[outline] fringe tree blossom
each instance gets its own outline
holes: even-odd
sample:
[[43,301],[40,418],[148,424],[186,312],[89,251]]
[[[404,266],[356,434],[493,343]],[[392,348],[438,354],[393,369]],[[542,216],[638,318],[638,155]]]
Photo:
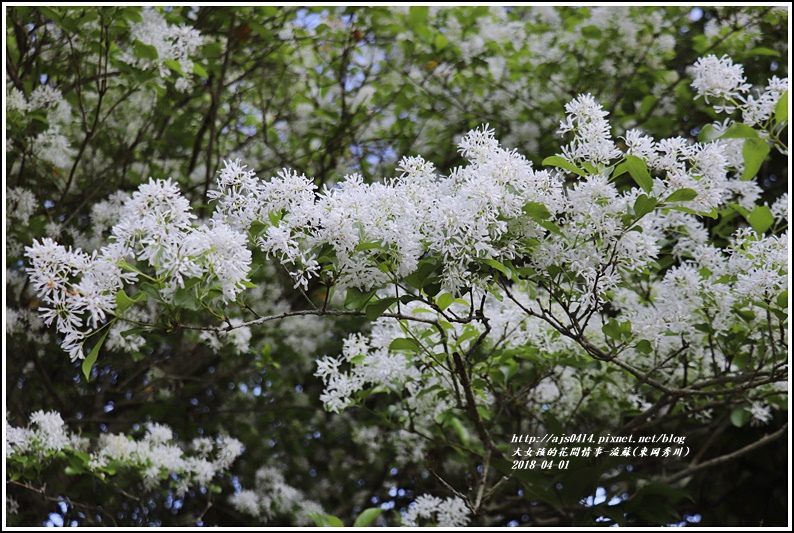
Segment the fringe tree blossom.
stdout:
[[[691,85],[698,93],[696,98],[703,97],[708,104],[709,97],[729,100],[735,99],[750,89],[751,85],[746,82],[742,65],[734,65],[732,59],[725,55],[719,58],[712,54],[698,59],[692,68],[694,80]],[[724,108],[728,112],[732,112],[733,108]]]
[[313,523],[310,515],[316,513],[324,514],[322,507],[316,502],[306,499],[303,493],[299,490],[286,483],[284,475],[277,469],[270,467],[264,467],[257,470],[254,490],[246,489],[240,490],[228,498],[231,505],[240,512],[260,518],[267,522],[279,516],[294,516],[295,525],[308,525]]
[[720,112],[733,113],[738,107],[742,112],[742,121],[749,126],[765,125],[774,114],[776,106],[779,100],[788,90],[788,78],[781,79],[776,76],[770,78],[764,92],[760,92],[757,98],[751,95],[745,95],[752,86],[745,81],[742,65],[734,65],[731,59],[725,55],[719,59],[712,55],[703,58],[699,58],[692,68],[694,79],[691,85],[698,93],[696,98],[703,96],[708,104],[710,97],[721,99],[723,104],[714,106],[715,111]]
[[[555,267],[566,273],[555,281],[580,309],[600,309],[607,294],[633,273],[639,273],[655,260],[666,228],[663,214],[651,212],[634,223],[643,231],[629,231],[624,216],[636,208],[640,189],[619,192],[607,173],[591,173],[565,189],[560,172],[535,171],[525,157],[502,148],[487,127],[468,133],[459,144],[460,153],[470,161],[447,176],[438,176],[432,164],[418,157],[405,158],[398,168],[402,175],[385,183],[365,184],[359,175],[351,175],[332,188],[318,192],[310,179],[287,170],[264,182],[238,161],[226,162],[218,179],[218,189],[209,193],[217,208],[210,223],[195,227],[189,204],[171,180],[149,181],[124,202],[112,231],[113,242],[92,256],[60,247],[48,239],[29,248],[31,278],[44,303],[41,315],[64,335],[62,344],[74,359],[81,358],[85,337],[106,322],[115,310],[115,292],[137,279],[137,271],[121,273],[123,262],[132,257],[152,268],[167,302],[196,279],[219,288],[223,302],[233,301],[245,288],[251,261],[251,240],[267,255],[276,257],[304,290],[312,278],[320,276],[321,260],[326,263],[325,283],[371,291],[415,272],[422,256],[440,258],[442,287],[453,294],[492,282],[489,272],[477,267],[487,261],[507,261],[520,257],[539,272]],[[695,192],[693,207],[701,212],[713,209],[732,196],[724,144],[692,144],[679,137],[654,142],[636,130],[625,135],[628,153],[642,159],[654,173],[652,195],[661,200],[684,188]],[[617,161],[621,154],[611,139],[606,114],[589,94],[570,102],[562,131],[573,130],[575,139],[564,151],[572,163],[589,162],[603,166]],[[341,361],[327,357],[318,371],[328,386],[323,400],[331,410],[342,410],[353,392],[400,368],[412,367],[405,360],[376,349],[370,363],[350,373],[334,373]],[[552,232],[525,213],[526,206],[541,206],[557,230]],[[245,329],[240,329],[236,344],[243,349]]]
[[559,133],[574,132],[574,137],[570,144],[562,149],[565,158],[572,162],[587,161],[597,164],[603,164],[621,156],[621,152],[617,150],[611,138],[609,122],[605,119],[608,114],[596,100],[589,94],[579,96],[565,106],[567,116],[565,121],[560,122]]
[[422,518],[427,521],[422,525],[433,524],[439,527],[462,527],[468,525],[470,511],[459,497],[449,497],[444,500],[427,494],[418,496],[403,516],[403,525],[416,528],[419,524],[418,520]]
[[48,326],[55,320],[57,330],[64,335],[61,345],[70,355],[72,361],[83,358],[83,343],[90,333],[106,321],[107,315],[115,310],[114,293],[123,286],[124,281],[135,281],[134,273],[123,273],[118,265],[109,256],[98,256],[96,252],[90,255],[78,250],[67,249],[46,237],[41,243],[34,241],[33,246],[26,248],[26,253],[32,262],[28,272],[33,285],[42,300],[40,312]]
[[118,222],[111,229],[113,242],[90,255],[78,250],[67,249],[47,238],[26,248],[26,254],[32,262],[28,272],[35,288],[42,299],[41,313],[47,326],[56,320],[56,329],[63,335],[62,346],[74,360],[84,358],[83,345],[86,339],[116,313],[116,293],[126,285],[138,281],[138,271],[121,270],[126,260],[133,257],[153,267],[155,275],[164,282],[163,296],[170,299],[191,277],[216,282],[224,301],[231,301],[243,290],[251,260],[251,254],[244,236],[223,224],[214,222],[195,228],[190,222],[195,218],[186,199],[181,195],[177,186],[170,180],[150,181],[142,186],[122,206]]
[[57,452],[76,455],[71,464],[81,463],[87,472],[93,472],[101,478],[114,474],[120,468],[130,469],[140,475],[148,489],[154,488],[171,475],[179,477],[177,491],[182,493],[192,486],[207,486],[217,474],[228,470],[243,451],[242,444],[234,438],[224,437],[213,440],[205,437],[196,447],[197,455],[188,454],[178,445],[170,428],[160,424],[150,424],[143,439],[136,440],[125,434],[102,434],[97,441],[90,441],[68,431],[59,413],[38,411],[30,415],[30,428],[18,428],[6,424],[7,443],[6,456],[10,461],[11,469],[16,463],[27,464],[31,460],[40,461],[51,460]]
[[[144,44],[156,48],[158,59],[141,59],[125,53],[125,61],[144,69],[158,69],[161,77],[166,78],[170,76],[170,70],[165,62],[170,60],[178,62],[183,73],[189,77],[193,71],[193,62],[190,58],[203,43],[203,38],[198,31],[185,25],[170,25],[160,13],[153,9],[144,9],[141,13],[143,20],[130,26],[132,37]],[[189,80],[181,76],[176,82],[176,89],[181,92],[185,92],[190,86]]]
[[763,93],[761,93],[757,99],[750,95],[739,99],[743,104],[742,108],[743,114],[743,122],[748,125],[753,126],[757,124],[763,124],[771,118],[774,114],[776,106],[779,100],[788,90],[788,78],[779,79],[777,76],[773,76],[769,81]]

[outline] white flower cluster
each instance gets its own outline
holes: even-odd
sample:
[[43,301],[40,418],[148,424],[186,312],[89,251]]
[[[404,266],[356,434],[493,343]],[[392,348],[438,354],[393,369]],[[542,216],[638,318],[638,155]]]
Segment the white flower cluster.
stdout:
[[49,85],[38,85],[26,100],[24,93],[13,87],[8,88],[8,98],[6,104],[6,108],[10,111],[17,111],[24,113],[40,110],[45,110],[47,113],[47,119],[50,124],[60,124],[69,123],[72,109],[70,105],[64,98],[60,90]]
[[64,336],[61,344],[74,360],[84,358],[83,345],[92,332],[106,323],[108,314],[114,314],[116,307],[115,295],[124,285],[137,282],[137,272],[124,271],[121,267],[126,259],[133,257],[152,266],[158,278],[164,282],[162,296],[170,300],[188,278],[201,278],[210,285],[215,284],[222,293],[222,301],[232,301],[244,288],[251,260],[246,237],[224,224],[215,222],[197,227],[191,225],[192,216],[188,202],[181,194],[177,186],[169,179],[150,182],[141,186],[122,206],[118,220],[111,230],[113,242],[90,255],[78,250],[67,249],[46,238],[25,249],[32,266],[27,270],[34,287],[42,300],[41,313],[49,326],[55,319],[58,332]]
[[164,63],[168,60],[177,61],[186,77],[180,77],[176,82],[176,89],[184,93],[190,86],[189,78],[193,71],[193,62],[189,57],[195,54],[203,43],[203,38],[198,31],[186,25],[169,25],[161,13],[153,9],[145,9],[141,12],[142,22],[133,24],[131,28],[132,39],[156,48],[159,57],[155,60],[135,58],[129,53],[124,55],[126,61],[143,69],[158,69],[161,77],[165,78],[170,75],[169,67]]
[[246,237],[225,224],[215,223],[193,227],[190,222],[195,216],[190,211],[190,204],[180,193],[177,185],[169,180],[152,181],[141,186],[124,205],[120,220],[111,230],[116,240],[118,258],[122,258],[130,253],[154,267],[158,276],[164,276],[168,281],[163,293],[167,296],[171,295],[179,288],[185,288],[185,279],[194,278],[215,279],[223,293],[223,301],[231,301],[244,289],[243,281],[247,279],[251,256]]
[[[771,306],[787,287],[788,263],[787,234],[760,237],[750,228],[737,230],[729,247],[723,250],[708,243],[698,221],[689,215],[668,216],[669,229],[681,233],[678,251],[684,259],[680,265],[672,267],[662,279],[649,285],[650,303],[640,301],[636,292],[623,288],[617,288],[613,306],[620,311],[621,320],[631,321],[634,338],[648,340],[658,353],[672,353],[681,348],[681,338],[686,338],[690,353],[700,355],[690,359],[693,369],[705,375],[718,371],[731,370],[736,348],[719,340],[732,338],[736,331],[747,329],[748,340],[763,361],[774,362],[774,348],[764,332],[770,327],[777,327],[778,319],[773,315],[768,316],[758,305]],[[643,365],[645,356],[636,352],[625,359]],[[676,361],[670,361],[669,368],[677,366]]]
[[16,223],[23,225],[27,225],[29,219],[38,206],[35,196],[30,190],[20,187],[6,189],[5,205],[6,223],[8,227],[12,220]]
[[[628,154],[641,158],[651,170],[665,177],[653,179],[653,196],[663,200],[679,189],[693,189],[697,195],[690,208],[702,211],[708,211],[723,204],[736,192],[742,193],[742,187],[734,183],[739,180],[739,174],[734,174],[733,179],[729,177],[729,168],[738,163],[732,159],[728,152],[732,145],[723,141],[704,143],[692,143],[681,137],[667,138],[656,142],[638,130],[633,129],[626,132],[625,139]],[[753,195],[753,190],[746,190],[746,194]]]
[[403,525],[410,527],[419,527],[418,519],[422,518],[427,521],[422,525],[432,524],[439,527],[463,527],[468,524],[470,511],[463,500],[457,497],[449,497],[444,500],[434,496],[424,494],[417,497],[402,517]]
[[729,100],[735,99],[750,89],[751,85],[746,82],[742,65],[734,65],[732,59],[725,55],[719,58],[712,54],[698,59],[692,68],[694,80],[691,85],[698,93],[696,98],[704,97],[706,102],[709,103],[709,97]]
[[95,252],[89,255],[79,250],[67,249],[46,237],[41,243],[34,241],[32,246],[26,248],[26,254],[31,262],[31,267],[27,269],[31,281],[41,300],[40,313],[48,326],[55,320],[57,331],[63,335],[61,346],[70,356],[72,361],[84,358],[83,345],[93,330],[106,321],[106,313],[113,313],[116,305],[114,295],[122,286],[124,281],[134,281],[134,275],[122,271],[106,250],[100,256]]
[[574,132],[574,138],[567,146],[563,147],[563,156],[571,162],[586,161],[596,164],[609,164],[610,161],[624,155],[616,148],[611,136],[610,125],[606,118],[608,114],[595,100],[589,93],[578,97],[565,105],[566,115],[566,120],[560,122],[559,133]]
[[67,131],[72,121],[72,107],[59,90],[49,85],[38,85],[26,100],[24,93],[15,88],[9,88],[9,96],[6,106],[7,110],[28,113],[42,109],[46,114],[46,121],[49,127],[30,140],[30,153],[55,168],[55,176],[60,176],[67,170],[74,160],[76,152],[71,146],[68,138],[62,132]]
[[257,470],[254,490],[244,489],[230,496],[229,501],[234,508],[241,512],[267,521],[280,516],[289,516],[294,517],[294,525],[308,525],[313,523],[310,515],[315,513],[324,514],[322,507],[314,501],[306,499],[305,495],[299,490],[286,483],[284,476],[279,470],[271,467],[264,467]]
[[[351,404],[355,393],[363,389],[366,384],[378,385],[387,387],[399,384],[400,390],[407,380],[419,378],[420,374],[404,354],[390,351],[384,346],[371,351],[369,344],[369,340],[360,334],[353,334],[344,341],[342,358],[325,357],[317,362],[318,367],[315,375],[323,379],[326,388],[320,398],[328,411],[339,413]],[[340,367],[344,362],[352,363],[350,372],[341,372]]]
[[553,213],[562,200],[560,179],[544,171],[535,171],[524,157],[501,148],[489,129],[471,131],[459,144],[461,153],[471,161],[468,166],[456,169],[447,177],[437,176],[432,164],[418,157],[405,158],[398,168],[402,176],[385,184],[365,184],[359,175],[348,176],[339,184],[316,195],[310,179],[285,170],[267,182],[259,181],[237,161],[227,162],[219,180],[219,190],[211,194],[219,203],[214,218],[241,229],[249,229],[254,221],[266,228],[257,243],[266,254],[276,256],[291,272],[298,286],[306,287],[309,279],[318,275],[321,257],[330,258],[334,265],[333,280],[338,287],[355,287],[367,290],[412,273],[424,253],[439,254],[444,260],[443,284],[453,292],[478,281],[470,266],[479,260],[513,258],[519,239],[541,235],[544,230],[523,215],[522,208],[529,202],[542,203]]
[[788,78],[779,79],[776,75],[769,79],[769,80],[764,92],[759,94],[758,98],[755,98],[751,95],[738,99],[742,102],[743,122],[751,126],[764,123],[770,119],[774,114],[777,103],[783,95],[789,89],[788,82]]
[[[176,489],[183,494],[190,486],[204,486],[211,482],[217,473],[227,470],[243,450],[242,444],[236,439],[227,436],[220,438],[215,442],[206,437],[194,439],[192,446],[196,455],[188,455],[175,443],[173,433],[169,427],[151,423],[144,438],[137,441],[124,434],[104,434],[100,436],[97,449],[91,456],[88,466],[92,471],[103,472],[113,465],[123,466],[141,472],[145,486],[149,489],[153,488],[173,474],[180,478]],[[215,457],[211,457],[214,449]]]
[[723,103],[714,106],[715,111],[719,112],[732,113],[738,108],[742,111],[744,123],[750,126],[763,125],[774,115],[775,108],[781,96],[788,91],[788,78],[781,79],[776,76],[771,77],[763,93],[759,92],[759,96],[745,95],[752,87],[743,75],[743,66],[739,64],[734,65],[732,60],[727,56],[718,59],[714,54],[698,59],[691,69],[694,79],[691,85],[697,92],[697,98],[703,96],[708,104],[710,97],[718,99]]
[[112,475],[118,468],[127,468],[138,472],[142,477],[147,488],[152,488],[173,474],[179,478],[177,490],[184,493],[189,486],[205,486],[219,473],[226,471],[243,451],[242,443],[228,436],[213,440],[206,437],[195,439],[192,444],[195,454],[187,454],[177,445],[170,427],[151,423],[144,438],[137,441],[124,434],[102,434],[95,443],[68,431],[60,414],[56,412],[37,411],[31,415],[29,428],[14,427],[6,424],[6,457],[12,459],[34,455],[40,459],[51,457],[58,451],[80,451],[78,458],[85,457],[89,449],[94,449],[84,467],[99,475]]
[[6,458],[15,454],[22,455],[32,453],[42,456],[62,450],[65,446],[71,446],[82,449],[81,440],[74,435],[68,434],[61,415],[56,412],[46,412],[39,410],[30,415],[30,424],[29,428],[14,427],[6,424],[6,445],[5,452]]
[[209,483],[216,474],[228,470],[243,450],[243,445],[237,439],[225,437],[214,440],[204,437],[195,439],[192,444],[195,454],[187,454],[177,444],[170,428],[160,424],[151,424],[144,438],[138,441],[124,434],[102,434],[95,443],[68,431],[59,412],[37,411],[30,416],[30,427],[23,428],[6,425],[6,456],[11,458],[34,455],[40,459],[51,457],[57,452],[74,450],[84,455],[90,448],[94,449],[84,467],[98,474],[107,475],[120,468],[128,468],[139,472],[148,488],[153,488],[172,474],[179,477],[178,491],[184,491],[191,486],[203,486]]

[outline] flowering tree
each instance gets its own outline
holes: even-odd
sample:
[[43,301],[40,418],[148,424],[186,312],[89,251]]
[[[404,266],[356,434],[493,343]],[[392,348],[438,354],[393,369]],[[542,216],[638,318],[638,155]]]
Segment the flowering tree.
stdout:
[[[10,525],[547,525],[784,524],[787,499],[785,486],[788,338],[788,146],[787,11],[783,8],[275,8],[12,8],[6,12],[6,369],[6,514]],[[737,499],[764,502],[743,513],[732,503]]]

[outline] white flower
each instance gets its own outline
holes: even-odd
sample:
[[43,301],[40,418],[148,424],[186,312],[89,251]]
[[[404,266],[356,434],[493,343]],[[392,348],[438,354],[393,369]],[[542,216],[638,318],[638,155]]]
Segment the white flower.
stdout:
[[609,122],[605,119],[608,113],[590,94],[580,95],[565,106],[567,116],[565,121],[561,121],[558,132],[562,134],[570,131],[574,133],[574,137],[570,143],[563,148],[563,156],[570,161],[575,162],[581,160],[595,163],[607,164],[613,159],[620,157],[622,153],[616,148],[611,138]]
[[767,425],[772,419],[772,413],[770,407],[759,402],[753,402],[750,409],[751,419],[751,426]]
[[698,93],[697,98],[703,96],[708,104],[710,97],[725,99],[735,99],[750,89],[751,85],[746,83],[746,79],[743,75],[743,65],[734,65],[732,60],[725,55],[718,59],[715,55],[710,55],[704,58],[699,58],[692,68],[694,79],[691,85]]
[[441,527],[458,527],[465,526],[469,521],[469,516],[470,512],[464,501],[457,497],[450,497],[444,500],[434,496],[426,495],[419,495],[411,505],[408,510],[403,516],[403,525],[410,527],[415,527],[419,526],[416,519],[421,518],[427,519],[427,523],[421,525],[429,525],[428,523]]
[[260,511],[259,507],[260,497],[253,490],[242,490],[229,497],[229,501],[232,506],[240,512],[255,516],[260,516]]
[[228,436],[223,438],[216,459],[214,463],[217,469],[224,470],[228,468],[243,452],[243,444],[238,440]]
[[40,410],[33,413],[30,418],[31,425],[37,426],[33,434],[33,438],[42,449],[48,451],[53,450],[57,451],[70,444],[70,439],[66,432],[63,419],[59,413],[52,411],[46,413]]

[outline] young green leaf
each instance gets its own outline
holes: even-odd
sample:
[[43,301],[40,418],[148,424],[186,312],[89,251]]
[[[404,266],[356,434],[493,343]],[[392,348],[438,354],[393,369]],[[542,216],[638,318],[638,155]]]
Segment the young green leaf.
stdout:
[[769,144],[764,140],[756,138],[752,138],[745,141],[742,150],[742,154],[744,159],[745,167],[741,177],[742,180],[749,180],[755,177],[770,151]]
[[747,221],[758,234],[763,234],[774,224],[774,217],[769,207],[764,205],[759,205],[754,208],[747,218]]
[[374,321],[388,309],[393,304],[398,301],[398,297],[386,297],[367,304],[366,311],[367,320]]
[[585,171],[577,167],[562,157],[560,156],[552,156],[545,158],[542,162],[542,166],[553,166],[567,170],[582,177],[586,177],[587,175]]
[[780,97],[775,107],[775,119],[778,124],[788,120],[788,101],[789,91],[785,91]]
[[544,204],[537,202],[528,202],[522,209],[525,214],[531,218],[537,220],[545,220],[551,218],[552,216],[548,209]]
[[653,188],[653,181],[648,171],[646,163],[639,157],[628,155],[630,156],[626,156],[626,164],[629,173],[636,183],[646,192],[651,192]]
[[670,202],[676,202],[691,201],[697,197],[697,193],[694,189],[685,188],[684,189],[680,189],[674,192],[664,200],[665,203]]
[[454,298],[451,293],[443,293],[438,295],[436,303],[442,311],[446,310],[452,303]]
[[649,198],[646,194],[641,194],[635,201],[634,206],[635,218],[638,219],[642,218],[645,215],[653,211],[657,205],[658,201],[654,198]]
[[94,346],[89,354],[85,358],[82,364],[82,370],[86,380],[90,380],[90,376],[91,370],[98,358],[99,352],[110,330],[110,326],[108,326],[103,334]]
[[368,508],[361,512],[361,513],[356,519],[352,527],[366,527],[370,526],[375,519],[384,511],[380,508]]

